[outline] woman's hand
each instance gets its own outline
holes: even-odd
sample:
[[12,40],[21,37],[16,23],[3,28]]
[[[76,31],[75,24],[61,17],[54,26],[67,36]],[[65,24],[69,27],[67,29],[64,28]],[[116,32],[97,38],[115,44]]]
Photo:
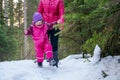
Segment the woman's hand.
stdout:
[[60,25],[59,30],[63,30],[64,28],[65,27],[61,26]]
[[58,21],[57,19],[57,24],[58,24],[62,23],[60,19]]

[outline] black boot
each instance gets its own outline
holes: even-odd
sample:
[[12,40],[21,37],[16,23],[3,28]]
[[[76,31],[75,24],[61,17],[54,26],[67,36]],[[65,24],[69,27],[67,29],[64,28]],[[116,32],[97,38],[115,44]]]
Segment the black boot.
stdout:
[[56,62],[53,66],[59,67],[58,66],[59,59],[58,56],[58,51],[54,51],[56,52],[53,52],[53,58],[55,61]]
[[58,62],[55,61],[53,65],[54,67],[55,65],[58,69]]
[[38,62],[38,65],[41,69],[42,67],[42,62]]
[[50,66],[54,66],[58,67],[57,63],[52,57],[51,59],[47,59],[47,63],[48,61]]

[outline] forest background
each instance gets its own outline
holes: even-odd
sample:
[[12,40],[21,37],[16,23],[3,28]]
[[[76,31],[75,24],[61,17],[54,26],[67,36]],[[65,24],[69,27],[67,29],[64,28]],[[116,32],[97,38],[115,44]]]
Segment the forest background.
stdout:
[[[120,0],[64,0],[65,8],[65,19],[64,30],[59,33],[59,55],[60,59],[72,54],[85,54],[89,53],[92,57],[93,53],[94,47],[98,44],[102,50],[101,58],[110,55],[114,56],[115,55],[120,55]],[[27,37],[27,40],[25,41],[24,30],[25,24],[24,26],[25,22],[27,27],[30,25],[32,21],[32,16],[35,11],[37,11],[39,0],[27,0],[21,1],[23,0],[17,0],[19,1],[15,2],[12,0],[0,0],[0,61],[9,60],[29,59],[34,59],[35,55],[33,44],[31,37]],[[26,9],[26,17],[24,14]],[[27,44],[26,48],[23,44]],[[27,50],[26,54],[23,50]],[[27,18],[26,21],[25,20],[24,22],[25,18]]]

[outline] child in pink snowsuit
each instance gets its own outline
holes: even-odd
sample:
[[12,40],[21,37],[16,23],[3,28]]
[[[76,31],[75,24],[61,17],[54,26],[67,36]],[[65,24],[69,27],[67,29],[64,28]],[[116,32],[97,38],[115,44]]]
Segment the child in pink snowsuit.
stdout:
[[33,21],[32,25],[28,28],[29,29],[25,31],[25,35],[32,35],[32,38],[33,40],[36,53],[36,57],[38,64],[38,66],[42,67],[42,63],[44,59],[44,52],[46,54],[46,58],[49,60],[51,60],[53,56],[52,50],[52,46],[49,40],[47,33],[48,28],[46,24],[44,24],[43,19],[41,14],[37,12],[35,12],[33,16]]

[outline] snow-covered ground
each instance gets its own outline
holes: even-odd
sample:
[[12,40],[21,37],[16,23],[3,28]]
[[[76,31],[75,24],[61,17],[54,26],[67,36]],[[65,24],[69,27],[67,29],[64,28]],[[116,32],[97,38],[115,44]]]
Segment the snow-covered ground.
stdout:
[[[60,60],[59,68],[54,67],[50,67],[46,61],[44,61],[43,66],[43,68],[39,68],[36,63],[35,64],[33,60],[26,60],[16,61],[12,61],[8,62],[8,61],[0,63],[0,80],[120,80],[120,56],[115,56],[113,57],[109,56],[105,58],[104,58],[99,62],[95,64],[94,64],[86,59],[82,59],[81,56],[82,55],[71,55],[66,58],[62,60]],[[91,59],[90,57],[89,59]]]
[[0,80],[120,80],[120,56],[115,56],[113,57],[109,56],[105,58],[101,59],[100,63],[99,61],[96,62],[94,58],[96,58],[95,56],[91,58],[85,59],[81,58],[82,55],[81,54],[79,55],[71,55],[67,57],[64,59],[60,60],[59,67],[59,68],[49,66],[47,62],[45,61],[44,60],[43,67],[44,68],[39,68],[35,62],[34,64],[34,60],[26,60],[14,61],[10,61],[0,62]]

